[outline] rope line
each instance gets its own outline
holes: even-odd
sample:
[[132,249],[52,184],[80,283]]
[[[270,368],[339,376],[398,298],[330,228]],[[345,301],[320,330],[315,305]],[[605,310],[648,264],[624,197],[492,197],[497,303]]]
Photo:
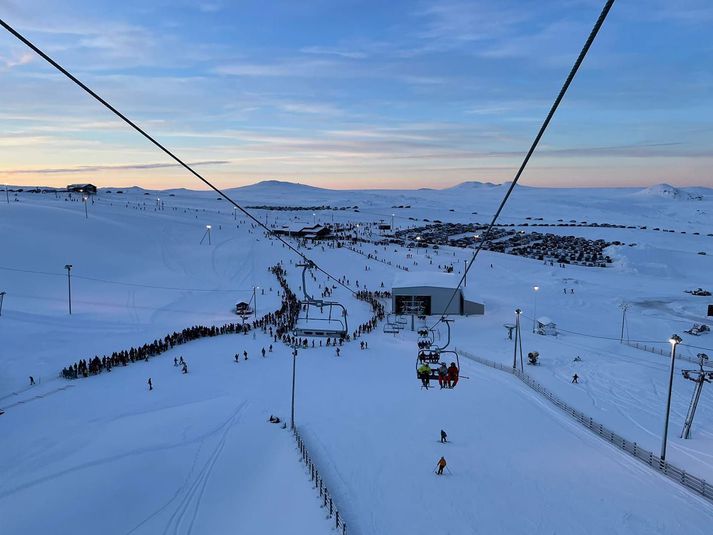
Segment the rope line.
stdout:
[[313,264],[316,269],[354,294],[357,292],[332,275],[285,240],[214,185],[143,129],[99,95],[48,55],[32,42],[2,19],[0,17],[0,25],[74,83],[132,128],[194,176],[239,210],[246,216],[273,236],[304,260]]
[[[444,310],[448,310],[464,281],[473,263],[484,246],[489,240],[492,229],[496,222],[529,161],[551,121],[589,50],[594,40],[605,20],[615,0],[607,0],[596,22],[566,79],[558,95],[549,111],[525,157],[507,191],[484,234],[482,239],[467,265],[457,286],[454,290]],[[442,316],[431,328],[435,328],[445,318]]]
[[[110,284],[153,289],[179,291],[212,292],[252,292],[253,288],[245,289],[214,289],[190,288],[160,286],[103,279],[73,274],[72,279],[79,279]],[[62,277],[67,277],[66,271],[62,273],[56,272],[52,272],[14,268],[0,266],[0,270],[23,273]]]

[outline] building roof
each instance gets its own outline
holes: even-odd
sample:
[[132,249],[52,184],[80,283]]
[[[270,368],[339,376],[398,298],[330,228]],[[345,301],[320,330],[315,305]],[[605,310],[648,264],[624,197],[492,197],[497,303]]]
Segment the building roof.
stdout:
[[540,316],[537,320],[538,323],[544,326],[549,325],[555,325],[555,322],[553,321],[548,317],[544,316]]
[[391,288],[424,287],[432,287],[452,289],[456,288],[460,280],[460,276],[451,273],[433,272],[418,272],[411,271],[407,272],[401,272],[395,275]]

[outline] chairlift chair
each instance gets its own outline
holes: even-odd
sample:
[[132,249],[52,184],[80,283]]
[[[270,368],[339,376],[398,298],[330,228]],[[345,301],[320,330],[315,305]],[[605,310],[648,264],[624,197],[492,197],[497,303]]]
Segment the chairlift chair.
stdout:
[[[303,268],[302,277],[302,287],[305,298],[299,302],[300,311],[292,333],[296,336],[311,336],[345,338],[348,334],[347,310],[340,302],[315,299],[307,293],[306,278],[306,271],[315,267],[314,263],[308,260],[304,263],[296,265]],[[318,309],[321,315],[327,309],[327,318],[316,315],[310,316],[310,310]]]

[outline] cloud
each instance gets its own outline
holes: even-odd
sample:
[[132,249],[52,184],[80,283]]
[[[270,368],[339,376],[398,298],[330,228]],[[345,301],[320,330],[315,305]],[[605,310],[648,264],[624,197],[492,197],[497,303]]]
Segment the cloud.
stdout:
[[10,57],[4,57],[0,56],[0,62],[8,69],[29,64],[36,59],[36,55],[32,52],[28,51],[14,54]]
[[308,47],[303,47],[300,51],[305,54],[324,55],[333,55],[345,58],[354,59],[362,59],[367,57],[366,53],[362,51],[352,50],[348,50],[323,46],[310,46]]
[[[183,167],[178,164],[166,163],[151,163],[147,164],[130,164],[82,166],[63,168],[22,169],[8,170],[3,172],[11,175],[34,174],[53,174],[80,173],[104,171],[127,170],[144,170],[170,168],[178,168]],[[204,166],[223,165],[233,163],[228,160],[210,160],[206,161],[189,162],[188,165],[193,167]]]

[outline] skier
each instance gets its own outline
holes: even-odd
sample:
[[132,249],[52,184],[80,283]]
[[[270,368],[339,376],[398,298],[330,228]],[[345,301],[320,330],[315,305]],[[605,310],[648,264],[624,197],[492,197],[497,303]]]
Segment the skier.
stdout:
[[266,351],[264,347],[262,349],[262,357],[264,358],[266,355]]
[[340,355],[340,350],[337,346],[336,351],[336,356],[339,357]]
[[442,443],[446,443],[447,441],[447,433],[443,430],[441,430],[440,433],[440,442]]
[[455,387],[459,379],[459,370],[456,366],[452,361],[448,369],[449,383],[449,388]]
[[244,357],[247,362],[248,359],[248,354],[246,350],[244,350],[243,355],[244,353]]
[[363,350],[364,350],[364,343],[362,340],[360,343],[360,349]]
[[234,355],[235,363],[239,363],[239,354],[237,353]]
[[184,362],[182,369],[182,373],[185,374],[189,373],[188,372],[188,368],[186,363]]
[[181,365],[185,365],[185,362],[182,356],[180,356],[179,363]]
[[29,376],[30,384],[31,385],[35,385],[35,381],[33,377],[34,376]]
[[152,379],[150,378],[148,379],[148,383],[149,389],[150,391],[154,389],[153,388]]
[[570,381],[574,384],[578,384],[578,380],[579,376],[575,373],[573,376],[572,381]]
[[177,367],[178,365],[178,360],[175,356],[174,358],[174,367]]
[[438,369],[438,381],[441,389],[449,386],[448,373],[449,373],[445,363],[441,363]]
[[430,380],[431,370],[430,366],[424,362],[419,366],[417,370],[419,378],[422,380],[422,386],[428,389]]
[[442,456],[439,460],[437,464],[438,469],[437,471],[437,475],[443,475],[443,471],[444,469],[447,465],[447,463],[444,457]]

